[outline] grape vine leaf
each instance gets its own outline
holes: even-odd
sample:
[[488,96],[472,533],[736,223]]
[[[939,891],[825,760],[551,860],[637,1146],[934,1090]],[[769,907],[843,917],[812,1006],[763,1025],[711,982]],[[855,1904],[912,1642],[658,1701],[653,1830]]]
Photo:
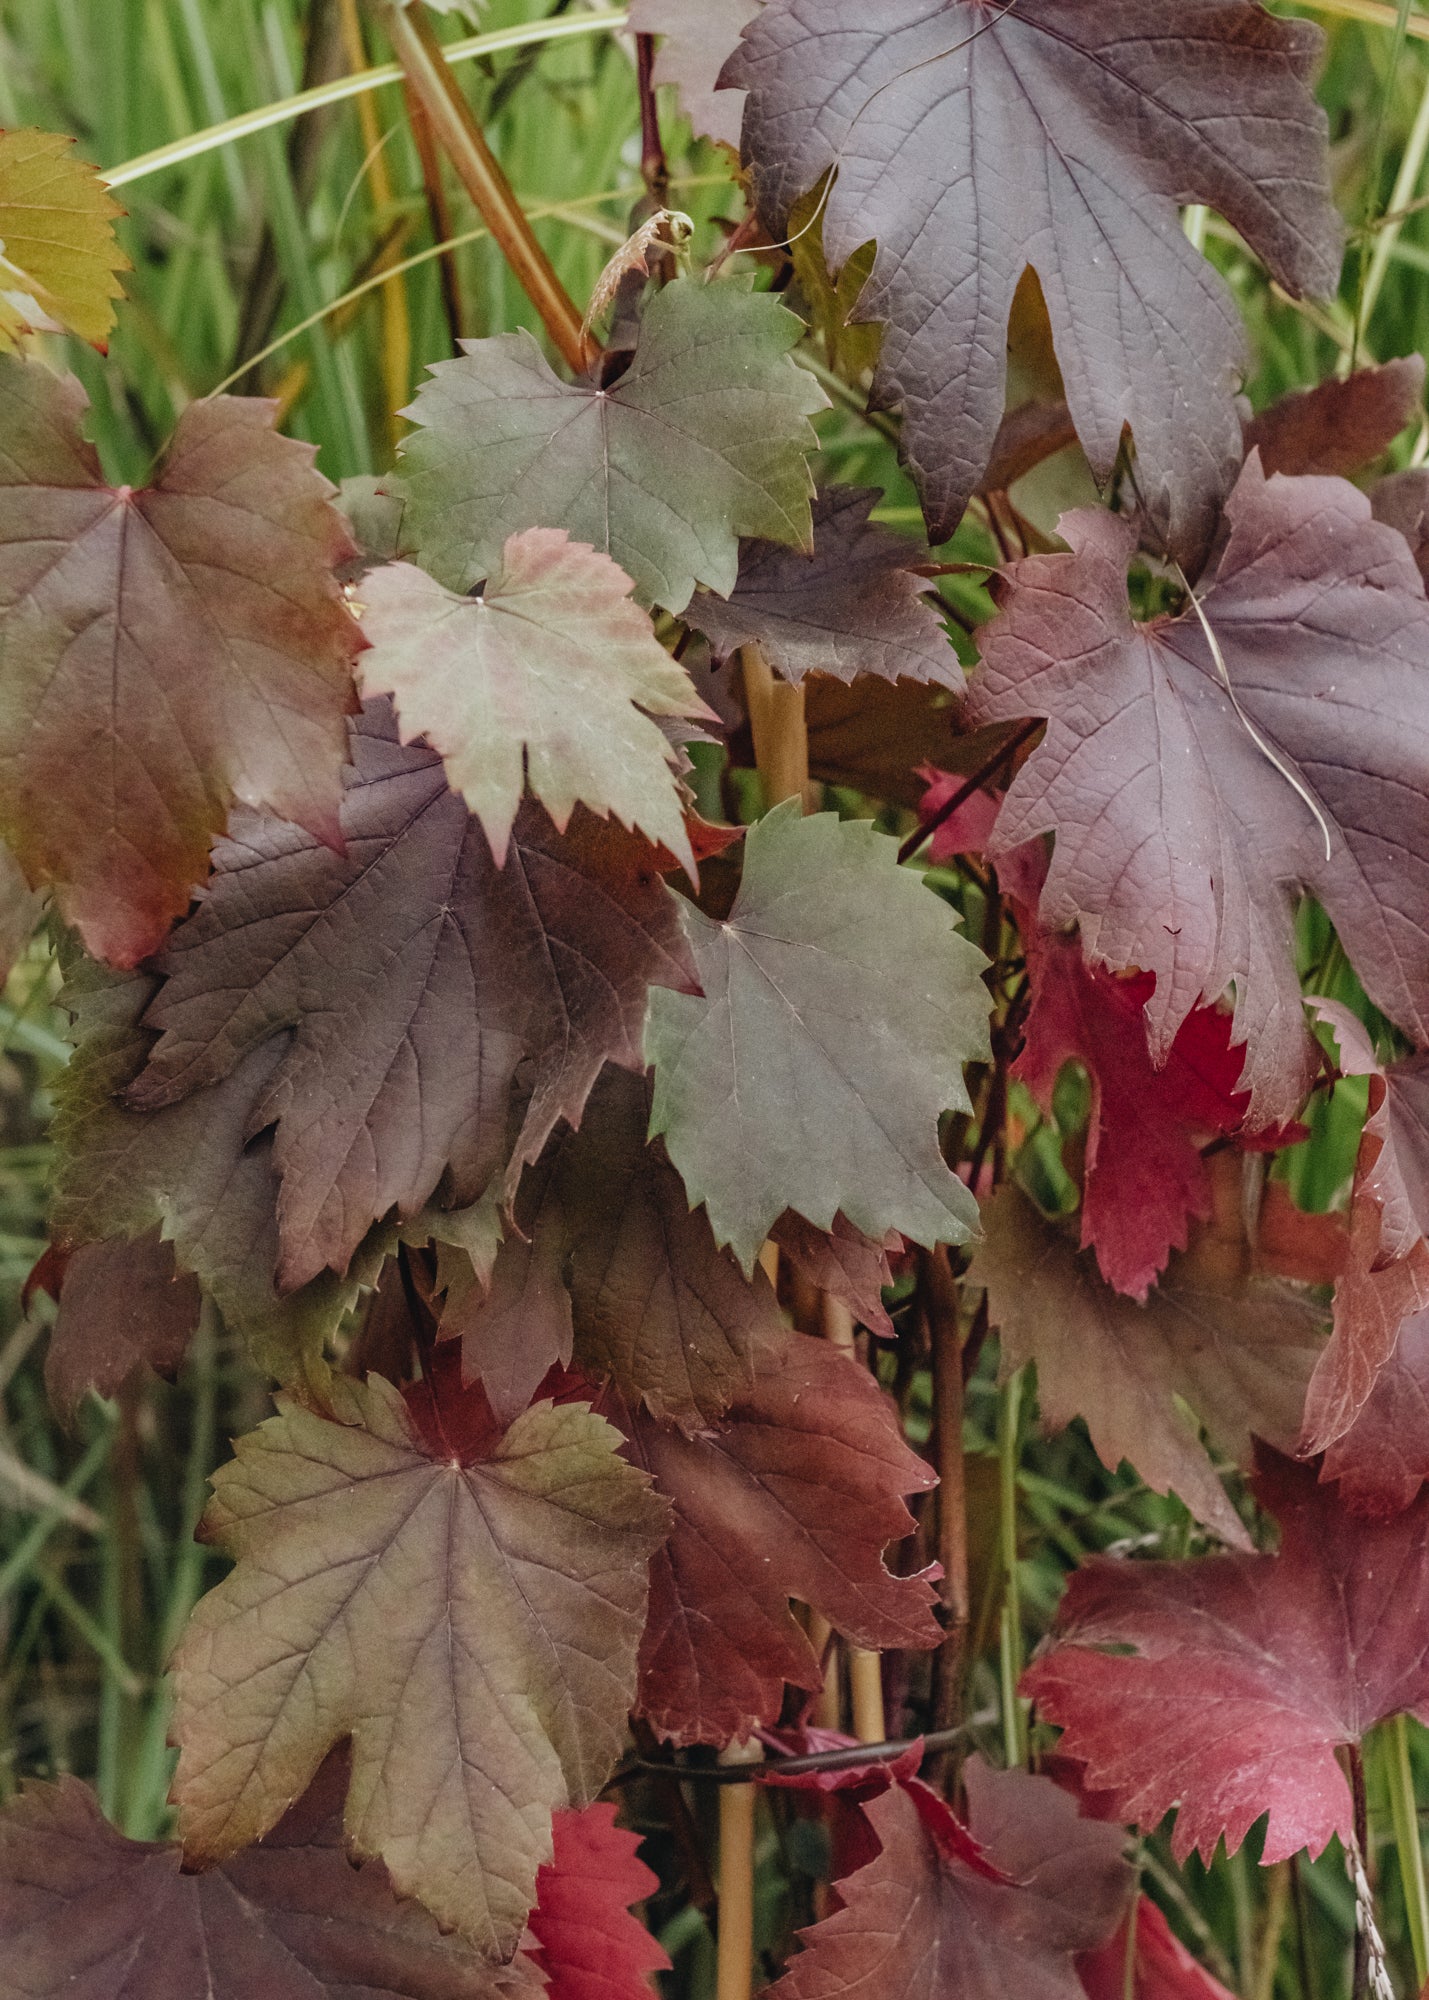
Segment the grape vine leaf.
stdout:
[[1371,504],[1376,518],[1400,532],[1409,545],[1422,575],[1429,581],[1429,484],[1429,472],[1421,467],[1390,475],[1377,481],[1370,491]]
[[31,889],[20,866],[8,849],[0,844],[0,982],[5,979],[26,948],[39,924],[44,906],[44,895]]
[[139,1024],[157,984],[150,976],[116,974],[71,953],[60,1001],[72,1014],[75,1054],[55,1084],[53,1230],[58,1238],[77,1243],[140,1237],[159,1225],[182,1268],[195,1273],[229,1324],[245,1338],[257,1366],[281,1381],[321,1393],[327,1377],[322,1347],[356,1297],[358,1279],[376,1274],[356,1269],[345,1283],[325,1274],[298,1292],[281,1298],[276,1290],[278,1181],[269,1132],[247,1139],[251,1115],[287,1046],[282,1036],[249,1053],[221,1083],[155,1112],[138,1112],[125,1106],[122,1094],[141,1069],[155,1038]]
[[29,130],[0,131],[0,353],[14,348],[25,332],[69,330],[103,352],[115,320],[113,301],[123,294],[117,274],[131,267],[117,244],[114,222],[123,213],[94,169],[76,157],[69,135]]
[[346,1759],[335,1753],[264,1841],[211,1870],[184,1871],[178,1845],[126,1839],[104,1819],[91,1790],[69,1775],[52,1784],[30,1784],[0,1815],[0,1929],[7,1940],[0,1987],[3,2000],[253,2000],[484,2000],[538,2000],[544,1988],[529,1961],[495,1967],[454,1936],[443,1936],[426,1911],[393,1895],[386,1869],[376,1860],[354,1869],[341,1849],[341,1815]]
[[1343,1072],[1368,1077],[1369,1096],[1352,1186],[1346,1263],[1336,1280],[1333,1335],[1310,1386],[1301,1448],[1306,1454],[1320,1451],[1345,1434],[1364,1407],[1408,1317],[1429,1307],[1429,1246],[1424,1237],[1429,1218],[1429,1057],[1420,1054],[1383,1066],[1364,1027],[1347,1008],[1325,1000],[1315,1000],[1315,1009],[1337,1038]]
[[647,1597],[646,1563],[666,1532],[668,1512],[643,1475],[617,1457],[618,1435],[585,1405],[537,1403],[502,1432],[478,1388],[460,1389],[455,1354],[406,1399],[381,1378],[333,1381],[333,1421],[292,1402],[236,1445],[236,1458],[218,1471],[201,1533],[235,1559],[236,1569],[198,1604],[175,1658],[175,1803],[189,1860],[221,1860],[268,1830],[334,1743],[351,1735],[353,1764],[345,1821],[351,1850],[385,1860],[396,1886],[493,1956],[508,1956],[520,1939],[541,1863],[551,1859],[549,1816],[554,1807],[590,1802],[620,1753]]
[[572,1361],[593,1381],[609,1377],[627,1401],[692,1431],[718,1418],[736,1396],[753,1386],[756,1358],[782,1344],[785,1328],[771,1286],[761,1270],[748,1279],[730,1253],[716,1247],[704,1213],[690,1209],[681,1180],[658,1143],[646,1144],[650,1099],[647,1080],[607,1066],[587,1103],[578,1130],[561,1129],[523,1181],[515,1207],[516,1224],[497,1256],[488,1291],[476,1286],[442,1320],[442,1333],[463,1338],[466,1375],[480,1375],[499,1415],[513,1414],[524,1406],[549,1367]]
[[1411,1506],[1429,1475],[1429,1312],[1429,1308],[1411,1314],[1399,1327],[1392,1351],[1375,1376],[1372,1388],[1351,1423],[1325,1451],[1321,1477],[1336,1481],[1342,1500],[1361,1513],[1386,1517]]
[[683,279],[658,292],[647,306],[630,368],[609,388],[561,382],[524,331],[464,344],[461,358],[437,364],[407,413],[419,427],[403,443],[399,476],[386,486],[404,499],[403,544],[442,584],[466,592],[495,572],[507,537],[530,527],[554,526],[610,555],[633,580],[640,599],[681,613],[699,582],[726,595],[736,585],[739,535],[812,546],[810,454],[817,440],[808,419],[827,404],[822,390],[788,355],[803,331],[799,319],[769,295]]
[[357,705],[350,668],[364,641],[332,574],[351,548],[310,447],[276,435],[271,403],[226,398],[192,403],[184,412],[156,483],[140,492],[109,488],[79,427],[86,400],[75,381],[0,354],[0,740],[0,827],[32,882],[54,882],[60,908],[96,954],[126,968],[156,949],[207,871],[210,842],[234,801],[279,813],[336,844],[347,713]]
[[738,149],[744,93],[716,87],[721,68],[738,43],[741,31],[758,13],[761,0],[633,0],[629,18],[632,32],[664,37],[654,67],[654,83],[676,87],[680,106],[697,134]]
[[768,542],[747,543],[741,552],[738,583],[729,598],[699,592],[686,611],[687,620],[705,634],[721,658],[747,643],[758,643],[774,671],[796,685],[810,671],[850,682],[863,673],[930,683],[963,692],[964,672],[942,624],[939,602],[929,578],[917,575],[912,565],[929,559],[929,551],[868,519],[883,495],[876,489],[834,487],[821,492],[813,506],[814,548],[812,556]]
[[1221,1836],[1233,1853],[1257,1818],[1269,1814],[1262,1859],[1268,1866],[1304,1848],[1317,1855],[1333,1833],[1348,1843],[1353,1821],[1349,1788],[1334,1752],[1401,1711],[1429,1716],[1429,1495],[1386,1522],[1367,1522],[1342,1507],[1333,1487],[1317,1485],[1315,1470],[1261,1449],[1256,1495],[1281,1525],[1279,1554],[1226,1554],[1192,1562],[1093,1560],[1072,1576],[1057,1620],[1058,1643],[1029,1668],[1021,1683],[1046,1719],[1064,1727],[1059,1751],[1084,1767],[1086,1784],[1108,1794],[1118,1817],[1152,1828],[1178,1804],[1171,1845],[1178,1862],[1196,1850],[1209,1863]]
[[[245,815],[215,853],[215,874],[203,906],[174,932],[157,965],[165,980],[145,1019],[163,1032],[127,1096],[134,1108],[154,1111],[221,1080],[276,1036],[284,1042],[250,1116],[250,1134],[274,1125],[273,1159],[279,1174],[280,1289],[291,1290],[328,1268],[341,1275],[370,1225],[394,1208],[407,1219],[441,1187],[445,1206],[465,1206],[503,1169],[514,1182],[562,1117],[576,1120],[605,1059],[639,1067],[638,1040],[649,981],[695,985],[673,898],[659,877],[666,858],[638,836],[579,811],[562,837],[533,801],[521,807],[504,869],[462,801],[447,788],[436,753],[398,744],[390,706],[373,701],[354,729],[339,854],[274,818]],[[529,1094],[519,1121],[512,1105],[519,1071]]]
[[1023,1049],[1011,1072],[1049,1115],[1058,1078],[1068,1060],[1085,1069],[1091,1092],[1081,1215],[1082,1247],[1094,1248],[1101,1273],[1112,1287],[1142,1302],[1173,1249],[1186,1249],[1190,1221],[1210,1214],[1212,1191],[1199,1145],[1240,1129],[1249,1101],[1234,1088],[1244,1060],[1231,1043],[1231,1017],[1218,1008],[1197,1007],[1182,1022],[1162,1068],[1153,1063],[1146,1039],[1145,1009],[1155,986],[1150,974],[1117,978],[1087,961],[1075,935],[1043,930],[1031,921],[1022,929],[1032,995]]
[[893,1338],[895,1329],[883,1302],[883,1289],[893,1283],[889,1257],[904,1248],[902,1236],[891,1230],[881,1242],[872,1241],[839,1214],[828,1232],[818,1230],[793,1211],[787,1211],[772,1228],[771,1237],[791,1266],[817,1291],[842,1301],[866,1328],[886,1338]]
[[525,782],[563,833],[578,801],[663,845],[694,875],[695,865],[675,776],[679,755],[652,717],[715,721],[682,669],[656,640],[649,618],[630,598],[630,581],[609,558],[553,529],[531,529],[510,538],[479,597],[454,595],[411,564],[397,563],[374,571],[363,584],[363,631],[371,645],[360,666],[366,693],[392,696],[404,743],[421,737],[442,757],[449,785],[483,822],[497,863],[503,866]]
[[198,1321],[202,1293],[191,1274],[177,1270],[173,1247],[155,1228],[132,1240],[118,1239],[81,1244],[68,1255],[45,1360],[45,1383],[52,1405],[68,1421],[90,1387],[106,1398],[115,1395],[131,1374],[146,1365],[162,1376],[172,1376],[181,1364]]
[[1170,26],[1160,1],[1030,0],[996,10],[903,0],[767,0],[720,76],[748,93],[742,143],[765,224],[780,238],[795,200],[833,173],[822,222],[831,269],[874,238],[879,246],[859,314],[888,323],[873,393],[878,405],[904,407],[904,454],[918,482],[934,543],[951,535],[990,458],[1004,407],[1006,337],[1015,289],[1031,266],[1046,297],[1071,412],[1096,477],[1109,478],[1128,423],[1137,443],[1139,491],[1188,564],[1206,548],[1242,452],[1234,389],[1246,342],[1230,293],[1180,229],[1177,202],[1200,199],[1226,215],[1290,292],[1330,296],[1338,281],[1342,231],[1327,189],[1326,122],[1309,89],[1320,33],[1305,24],[1274,19],[1251,0],[1188,0]]
[[748,830],[740,890],[727,921],[716,923],[688,904],[682,912],[703,996],[652,991],[644,1048],[656,1071],[650,1132],[662,1135],[693,1203],[704,1203],[717,1241],[730,1243],[747,1271],[786,1206],[827,1232],[839,1213],[871,1239],[894,1229],[918,1242],[963,1241],[976,1229],[976,1203],[941,1158],[936,1122],[945,1109],[969,1109],[961,1064],[988,1054],[988,992],[981,982],[983,955],[956,933],[954,916],[915,874],[898,867],[896,843],[866,822],[840,822],[832,813],[803,818],[792,800]]
[[[1050,929],[1080,923],[1087,956],[1114,971],[1135,967],[1156,979],[1146,1010],[1152,1058],[1160,1064],[1197,1001],[1216,1002],[1235,981],[1234,1039],[1248,1046],[1242,1078],[1255,1126],[1293,1121],[1311,1076],[1294,955],[1292,891],[1298,886],[1320,897],[1371,998],[1409,1033],[1429,1032],[1429,838],[1415,802],[1429,779],[1429,603],[1403,538],[1372,519],[1368,500],[1342,480],[1266,478],[1252,457],[1227,508],[1230,538],[1199,598],[1235,695],[1228,693],[1195,609],[1140,627],[1131,620],[1124,573],[1136,530],[1106,514],[1083,510],[1062,519],[1072,553],[1027,558],[1008,571],[1004,608],[982,634],[983,663],[969,691],[968,717],[978,723],[1046,715],[1049,727],[1009,788],[990,847],[995,856],[1049,830],[1057,836],[1041,910]],[[1318,802],[1314,812],[1284,772],[1289,769]]]
[[770,2000],[940,2000],[955,1993],[959,2000],[1083,2000],[1074,1956],[1101,1943],[1118,1921],[1132,1887],[1121,1828],[1079,1817],[1075,1801],[1048,1779],[1019,1771],[993,1771],[975,1756],[966,1766],[971,1834],[1010,1881],[992,1881],[948,1849],[921,1815],[913,1789],[895,1785],[862,1807],[881,1848],[876,1858],[837,1884],[842,1908],[801,1934],[805,1948],[770,1991]]
[[[1136,1911],[1106,1943],[1078,1957],[1078,1970],[1086,2000],[1235,2000],[1229,1990],[1192,1956],[1176,1937],[1158,1905],[1144,1895],[1138,1898]],[[1133,1985],[1129,1996],[1127,1986],[1128,1951],[1134,1955]],[[1128,1926],[1134,1924],[1134,1934],[1128,1940]]]
[[544,1973],[550,2000],[650,2000],[650,1974],[670,1970],[670,1959],[629,1909],[659,1886],[654,1872],[638,1859],[639,1836],[615,1826],[616,1806],[596,1802],[577,1812],[556,1812],[553,1822],[554,1861],[538,1874],[538,1900],[528,1924],[536,1945],[527,1947],[530,1959]]
[[608,1389],[601,1405],[626,1434],[632,1459],[646,1469],[674,1507],[673,1532],[651,1567],[650,1613],[640,1652],[641,1708],[661,1735],[678,1743],[725,1743],[777,1718],[784,1682],[811,1689],[820,1684],[820,1661],[788,1609],[791,1596],[810,1604],[857,1645],[924,1648],[938,1643],[931,1572],[895,1577],[883,1566],[882,1550],[914,1526],[903,1496],[932,1486],[932,1472],[903,1440],[892,1405],[869,1375],[830,1344],[792,1333],[779,1350],[760,1359],[753,1388],[733,1401],[722,1423],[693,1438],[630,1410]]
[[1405,429],[1422,403],[1425,379],[1424,357],[1415,355],[1359,370],[1343,380],[1334,376],[1309,389],[1286,395],[1251,419],[1244,427],[1245,452],[1258,451],[1265,474],[1349,476],[1372,465]]
[[971,1268],[970,1281],[987,1288],[990,1321],[1001,1330],[1004,1376],[1035,1360],[1043,1422],[1055,1430],[1082,1414],[1100,1459],[1111,1469],[1128,1459],[1154,1491],[1178,1493],[1198,1519],[1235,1547],[1250,1547],[1248,1536],[1179,1401],[1190,1405],[1218,1448],[1242,1464],[1250,1464],[1252,1433],[1292,1450],[1299,1435],[1306,1388],[1323,1343],[1323,1320],[1309,1300],[1286,1287],[1266,1282],[1213,1283],[1193,1260],[1179,1258],[1143,1306],[1104,1284],[1089,1258],[1015,1186],[1006,1186],[983,1209],[985,1237]]

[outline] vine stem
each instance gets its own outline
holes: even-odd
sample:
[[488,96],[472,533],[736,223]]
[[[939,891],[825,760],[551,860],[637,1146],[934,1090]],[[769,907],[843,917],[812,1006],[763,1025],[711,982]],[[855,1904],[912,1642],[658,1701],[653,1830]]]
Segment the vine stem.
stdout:
[[1389,1722],[1381,1733],[1382,1757],[1389,1795],[1418,1988],[1429,1982],[1429,1906],[1408,1732],[1408,1718],[1402,1714]]
[[1017,1537],[1017,1482],[1023,1373],[1019,1370],[1010,1377],[1001,1394],[998,1421],[998,1445],[1000,1488],[999,1538],[1004,1584],[1004,1599],[1001,1622],[1000,1670],[1005,1759],[1009,1768],[1025,1764],[1028,1750],[1025,1712],[1017,1689],[1022,1667],[1021,1623]]
[[760,646],[748,643],[740,650],[743,684],[755,751],[756,766],[763,784],[766,808],[771,808],[789,798],[798,797],[807,804],[809,788],[808,739],[803,688],[776,678]]
[[374,0],[374,5],[413,94],[420,100],[437,138],[520,284],[536,309],[554,345],[573,372],[582,373],[599,354],[599,348],[582,330],[582,317],[550,263],[454,77],[422,7],[422,0]]
[[932,1358],[936,1468],[939,1480],[936,1502],[937,1552],[943,1572],[941,1593],[945,1632],[934,1663],[933,1732],[949,1729],[957,1712],[963,1660],[971,1616],[966,1501],[966,1472],[963,1445],[965,1390],[958,1290],[946,1248],[940,1246],[923,1259],[924,1310]]

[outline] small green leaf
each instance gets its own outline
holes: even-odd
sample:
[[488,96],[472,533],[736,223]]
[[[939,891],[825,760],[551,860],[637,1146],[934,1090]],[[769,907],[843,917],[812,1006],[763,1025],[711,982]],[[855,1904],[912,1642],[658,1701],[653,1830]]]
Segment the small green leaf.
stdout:
[[111,198],[96,171],[75,156],[71,136],[32,130],[0,132],[0,353],[16,346],[21,335],[36,330],[67,329],[102,350],[115,320],[112,301],[123,294],[116,273],[131,267],[117,244],[113,221],[124,212]]
[[827,1231],[839,1212],[874,1240],[892,1228],[923,1244],[965,1241],[976,1229],[977,1204],[941,1158],[937,1126],[944,1109],[970,1110],[961,1064],[988,1055],[989,996],[979,977],[987,961],[956,933],[954,915],[912,873],[898,868],[896,842],[862,822],[841,822],[830,813],[803,820],[793,800],[768,815],[747,836],[742,886],[728,921],[717,924],[687,904],[683,913],[704,997],[652,993],[644,1049],[657,1070],[650,1131],[662,1135],[693,1203],[705,1203],[715,1235],[751,1269],[766,1234],[787,1207]]
[[404,742],[423,737],[443,758],[449,783],[482,821],[497,862],[504,863],[525,780],[563,832],[578,801],[663,845],[693,873],[695,867],[675,775],[679,754],[652,717],[717,719],[696,694],[686,673],[656,640],[649,618],[630,598],[630,581],[610,558],[552,529],[531,529],[509,539],[480,597],[457,596],[408,563],[375,570],[362,586],[364,634],[372,644],[360,668],[366,691],[393,695]]
[[641,599],[681,612],[698,582],[725,595],[735,586],[741,534],[812,549],[810,453],[817,442],[808,418],[827,405],[822,390],[788,355],[803,331],[800,320],[770,296],[685,279],[664,289],[648,305],[630,368],[609,388],[561,382],[525,332],[467,343],[462,358],[437,365],[407,414],[423,428],[405,441],[401,479],[386,484],[406,499],[403,544],[445,585],[466,592],[493,574],[509,535],[532,526],[557,527],[609,554],[633,579]]

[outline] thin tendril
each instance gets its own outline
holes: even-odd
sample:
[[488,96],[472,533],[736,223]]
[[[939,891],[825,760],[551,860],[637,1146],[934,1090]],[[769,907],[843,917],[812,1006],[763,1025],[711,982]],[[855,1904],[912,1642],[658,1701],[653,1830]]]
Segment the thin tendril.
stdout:
[[1216,634],[1198,596],[1178,561],[1175,567],[1204,633],[1222,684],[1237,717],[1258,750],[1285,780],[1307,807],[1319,826],[1325,845],[1325,860],[1332,860],[1332,837],[1328,820],[1308,785],[1280,755],[1245,711],[1230,678],[1228,667]]
[[838,170],[844,159],[855,127],[867,110],[884,92],[905,81],[919,70],[949,58],[967,48],[1012,12],[1019,0],[1005,0],[997,12],[957,43],[918,61],[881,83],[856,110],[826,171],[823,189],[816,207],[806,223],[791,237],[771,245],[747,245],[728,251],[728,256],[763,253],[770,249],[789,250],[816,226],[830,197]]

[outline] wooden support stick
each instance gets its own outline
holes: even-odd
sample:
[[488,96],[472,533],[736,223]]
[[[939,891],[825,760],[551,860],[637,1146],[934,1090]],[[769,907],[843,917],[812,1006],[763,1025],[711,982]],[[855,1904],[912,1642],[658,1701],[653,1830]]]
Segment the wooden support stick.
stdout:
[[[751,2000],[753,1987],[755,1816],[758,1787],[751,1782],[721,1785],[719,1795],[719,1856],[717,1946],[717,2000]],[[755,1761],[762,1755],[756,1743],[730,1745],[721,1755],[722,1764]]]

